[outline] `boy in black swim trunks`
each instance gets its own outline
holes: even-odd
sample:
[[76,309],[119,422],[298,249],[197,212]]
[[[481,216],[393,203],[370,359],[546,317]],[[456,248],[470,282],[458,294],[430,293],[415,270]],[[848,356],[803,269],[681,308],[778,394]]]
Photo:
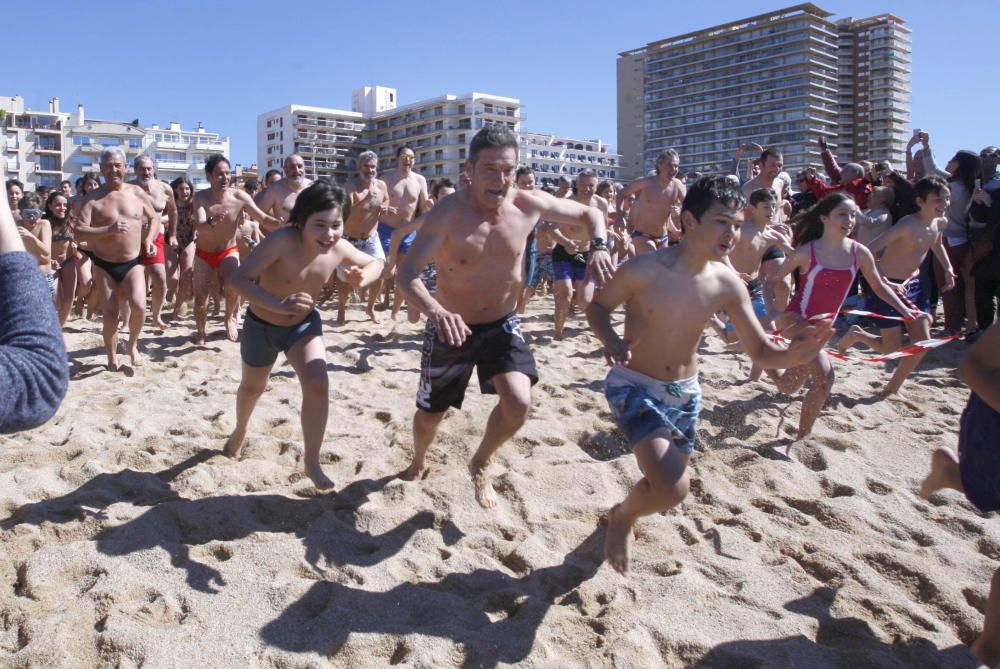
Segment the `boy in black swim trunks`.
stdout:
[[319,490],[331,489],[334,484],[320,468],[319,455],[327,420],[329,402],[327,370],[321,320],[314,305],[340,265],[347,266],[341,277],[355,288],[365,287],[379,278],[384,264],[356,249],[342,237],[343,221],[349,207],[345,191],[321,179],[299,193],[290,215],[289,225],[272,232],[250,253],[245,262],[229,278],[231,289],[249,303],[241,337],[242,378],[237,394],[236,425],[225,447],[226,456],[237,457],[243,445],[250,416],[266,384],[279,352],[283,351],[299,378],[302,390],[301,420],[303,432],[305,473]]
[[[996,324],[975,342],[959,366],[959,373],[972,392],[961,418],[957,456],[949,448],[939,448],[932,456],[931,469],[923,481],[920,491],[921,496],[926,499],[939,490],[949,488],[963,492],[968,500],[983,512],[1000,510],[1000,425],[1000,324]],[[993,575],[986,608],[983,632],[971,646],[972,653],[989,668],[1000,664],[1000,568]]]

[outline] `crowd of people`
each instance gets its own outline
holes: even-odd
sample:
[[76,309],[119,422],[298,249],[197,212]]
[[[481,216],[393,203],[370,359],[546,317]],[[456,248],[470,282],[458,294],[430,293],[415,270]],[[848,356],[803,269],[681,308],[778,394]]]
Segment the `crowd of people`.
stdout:
[[[405,303],[410,321],[426,318],[413,427],[413,458],[401,478],[417,482],[426,476],[425,456],[449,407],[460,408],[474,368],[482,391],[499,397],[468,467],[476,500],[487,509],[498,503],[488,468],[492,456],[526,422],[539,373],[518,316],[540,293],[551,295],[553,340],[564,339],[573,310],[585,316],[611,364],[604,390],[613,415],[631,445],[644,478],[608,513],[605,557],[617,571],[627,572],[632,528],[639,518],[677,506],[689,491],[687,463],[695,445],[701,401],[696,354],[707,325],[753,360],[753,378],[766,374],[783,394],[808,386],[800,413],[798,439],[810,435],[835,382],[831,355],[850,356],[855,345],[902,357],[880,394],[896,394],[932,345],[962,336],[974,343],[960,371],[973,393],[963,417],[958,453],[939,449],[921,491],[926,497],[943,487],[959,488],[982,511],[1000,509],[1000,376],[1000,326],[993,324],[1000,287],[1000,148],[959,152],[940,170],[926,132],[915,132],[903,171],[882,160],[840,165],[829,147],[818,141],[827,179],[811,168],[789,177],[779,150],[750,143],[738,148],[729,174],[680,176],[680,156],[670,149],[659,155],[654,172],[621,188],[585,169],[553,189],[538,188],[531,170],[517,162],[517,137],[503,126],[488,126],[474,136],[460,181],[428,181],[414,169],[415,153],[408,145],[397,150],[397,169],[382,176],[374,151],[358,156],[358,173],[344,184],[308,179],[301,156],[288,156],[282,174],[268,173],[262,189],[233,187],[228,159],[214,154],[204,165],[209,187],[196,193],[187,179],[159,182],[150,157],[136,158],[131,181],[124,154],[109,148],[99,157],[102,182],[90,176],[43,195],[8,180],[6,195],[23,244],[64,325],[73,313],[101,319],[109,370],[120,369],[118,332],[125,326],[130,365],[143,365],[141,341],[146,318],[157,332],[177,325],[193,301],[195,342],[208,338],[209,303],[220,309],[226,338],[240,345],[242,376],[236,399],[236,426],[223,450],[238,458],[256,405],[280,352],[285,354],[301,382],[305,474],[321,491],[334,487],[319,459],[328,413],[328,375],[319,306],[336,295],[337,321],[343,323],[353,293],[364,303],[367,319],[396,318]],[[1000,569],[987,606],[986,627],[972,651],[987,662],[1000,662]],[[853,323],[839,339],[836,354],[825,347],[846,304]],[[750,151],[755,156],[741,179],[741,164]]]

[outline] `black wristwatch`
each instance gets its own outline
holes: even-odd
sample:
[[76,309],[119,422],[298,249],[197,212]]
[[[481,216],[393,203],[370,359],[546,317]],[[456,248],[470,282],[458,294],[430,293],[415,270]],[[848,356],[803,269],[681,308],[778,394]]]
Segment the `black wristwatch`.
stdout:
[[590,251],[602,250],[607,251],[608,249],[605,239],[600,237],[594,237],[591,241],[589,247]]

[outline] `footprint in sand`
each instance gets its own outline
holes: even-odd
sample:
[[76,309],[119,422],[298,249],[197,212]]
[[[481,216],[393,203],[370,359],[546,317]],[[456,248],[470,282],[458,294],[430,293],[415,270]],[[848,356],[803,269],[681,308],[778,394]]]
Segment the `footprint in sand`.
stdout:
[[887,495],[892,492],[892,488],[884,483],[871,479],[866,479],[866,488],[873,493],[882,496]]

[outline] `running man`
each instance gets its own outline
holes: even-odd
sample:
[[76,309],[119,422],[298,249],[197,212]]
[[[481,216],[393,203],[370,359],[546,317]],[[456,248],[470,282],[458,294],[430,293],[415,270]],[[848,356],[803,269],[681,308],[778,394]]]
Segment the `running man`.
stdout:
[[[468,466],[478,503],[488,509],[498,503],[487,469],[491,456],[525,423],[531,404],[531,387],[538,377],[532,353],[524,339],[515,309],[521,285],[526,239],[540,219],[583,226],[592,240],[589,271],[601,285],[611,277],[614,268],[606,248],[604,222],[599,210],[565,199],[557,199],[539,190],[513,189],[518,153],[518,138],[509,128],[490,125],[479,131],[472,140],[465,168],[473,181],[469,187],[441,200],[426,216],[421,232],[399,268],[399,288],[427,317],[416,412],[413,422],[414,455],[410,466],[399,476],[406,480],[419,480],[426,475],[425,455],[449,406],[460,409],[473,368],[477,366],[481,392],[498,394],[500,400],[487,421],[485,433]],[[423,268],[433,260],[438,268],[437,292],[433,297],[419,278]]]
[[[298,194],[313,182],[305,176],[305,167],[303,158],[297,154],[291,154],[285,160],[283,166],[285,178],[275,181],[254,198],[255,203],[261,210],[277,219],[283,224],[287,223]],[[276,226],[262,225],[261,232],[266,235],[274,230]]]
[[679,239],[681,232],[679,225],[680,207],[686,193],[686,187],[678,177],[680,162],[679,155],[672,149],[666,149],[658,157],[656,163],[656,174],[638,179],[617,193],[615,207],[617,211],[621,211],[625,199],[634,194],[635,200],[629,215],[629,221],[632,226],[632,240],[636,255],[651,252],[667,245],[669,241]]
[[169,239],[171,244],[176,246],[177,211],[172,189],[166,184],[155,177],[155,163],[149,156],[141,155],[135,158],[133,164],[136,178],[129,183],[139,186],[148,196],[159,221],[161,230],[154,240],[155,254],[143,256],[143,262],[149,275],[151,287],[151,321],[155,327],[163,329],[168,326],[162,320],[161,313],[167,291],[166,250],[165,239]]

